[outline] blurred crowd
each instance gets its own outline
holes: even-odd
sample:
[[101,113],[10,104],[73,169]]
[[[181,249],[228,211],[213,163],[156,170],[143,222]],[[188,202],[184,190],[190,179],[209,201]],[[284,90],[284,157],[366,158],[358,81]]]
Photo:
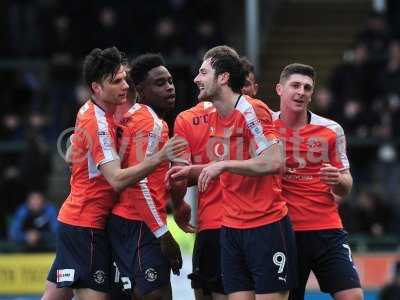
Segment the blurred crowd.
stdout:
[[318,88],[314,96],[314,110],[320,114],[338,121],[344,128],[348,139],[350,160],[352,165],[352,171],[355,182],[352,195],[349,200],[341,205],[341,211],[345,226],[349,232],[367,236],[380,237],[391,235],[400,237],[399,211],[400,205],[400,166],[398,157],[400,142],[400,73],[400,27],[392,26],[389,17],[377,12],[371,12],[367,19],[364,26],[354,38],[353,46],[343,54],[343,62],[335,67],[326,85]]
[[[45,194],[48,188],[48,179],[52,171],[51,147],[63,129],[73,126],[77,109],[87,97],[87,92],[80,82],[80,64],[83,56],[95,47],[103,48],[114,45],[125,51],[131,56],[148,51],[161,53],[171,61],[196,60],[210,47],[226,42],[221,32],[220,7],[212,0],[193,1],[185,0],[151,0],[139,8],[134,1],[117,1],[110,6],[108,1],[22,0],[5,0],[0,5],[0,43],[0,57],[3,61],[0,71],[1,88],[0,93],[4,109],[0,112],[0,141],[4,143],[0,148],[0,191],[4,198],[0,208],[0,240],[8,237],[18,243],[26,240],[16,239],[15,228],[29,228],[25,225],[15,226],[15,220],[21,220],[22,211],[29,212],[29,204],[32,194],[43,198],[43,202],[47,204]],[[354,44],[344,55],[343,63],[337,66],[325,86],[319,86],[314,95],[314,111],[339,122],[344,128],[349,140],[350,159],[355,183],[351,199],[342,204],[341,210],[345,225],[350,233],[376,237],[390,235],[400,237],[399,211],[400,203],[400,168],[398,156],[400,135],[400,64],[400,44],[399,7],[388,14],[371,13],[359,33],[354,39]],[[195,100],[190,70],[171,66],[177,88],[177,112],[187,107]],[[7,66],[4,61],[31,61],[26,67]],[[51,233],[52,227],[50,219],[46,231]],[[389,5],[399,6],[396,0]]]

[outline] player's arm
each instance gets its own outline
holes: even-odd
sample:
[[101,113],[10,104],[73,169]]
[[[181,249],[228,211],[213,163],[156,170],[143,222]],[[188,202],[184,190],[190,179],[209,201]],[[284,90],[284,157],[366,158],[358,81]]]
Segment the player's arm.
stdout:
[[343,197],[347,196],[350,192],[353,184],[353,179],[349,170],[350,169],[341,170],[336,167],[329,164],[323,164],[323,166],[320,170],[320,180],[330,186],[332,191],[336,196]]
[[[168,180],[169,184],[167,186],[169,187],[170,197],[174,218],[174,219],[177,224],[184,232],[189,233],[195,233],[195,227],[190,224],[191,214],[191,208],[189,204],[185,202],[184,197],[187,191],[188,182],[188,178],[183,178],[179,180]],[[173,163],[173,168],[176,167],[178,168],[187,166],[187,164],[179,163]]]
[[239,175],[246,176],[259,176],[279,174],[283,168],[284,162],[282,144],[277,140],[264,150],[256,157],[246,160],[231,160],[216,162],[204,168],[199,175],[198,183],[199,191],[204,192],[212,180],[224,172],[228,172]]
[[186,141],[175,137],[173,137],[164,145],[162,149],[138,164],[124,169],[120,169],[120,161],[119,159],[108,162],[100,166],[100,170],[102,174],[114,189],[119,192],[128,186],[134,185],[136,183],[147,176],[159,166],[163,161],[167,161],[176,157],[186,148]]
[[198,179],[200,174],[203,169],[211,164],[210,162],[210,164],[194,165],[185,166],[181,165],[181,166],[176,165],[169,169],[169,170],[166,175],[165,180],[166,183],[169,188],[173,182],[178,181],[185,179],[189,182],[197,182]]
[[335,126],[336,134],[335,138],[330,141],[331,142],[329,150],[329,163],[323,163],[320,172],[320,180],[331,187],[331,192],[336,196],[342,198],[346,196],[350,193],[353,183],[353,179],[350,172],[350,165],[347,157],[346,150],[346,140],[343,128],[340,125],[336,127]]
[[283,151],[281,143],[278,142],[273,144],[268,148],[263,151],[259,156],[246,160],[231,160],[218,162],[217,164],[221,164],[222,172],[226,171],[235,174],[246,176],[255,176],[272,175],[280,173],[283,167],[284,160],[283,159]]
[[[175,221],[180,228],[185,232],[189,232],[193,233],[196,229],[190,224],[191,214],[191,206],[184,201],[184,197],[187,191],[188,182],[188,178],[183,178],[179,180],[168,181],[167,188],[169,189],[170,197],[171,204]],[[175,120],[174,127],[174,134],[179,136],[188,141],[191,139],[187,137],[191,131],[186,129],[187,122],[185,118],[180,113]],[[179,159],[172,161],[172,167],[181,167],[188,166],[190,161],[191,151],[190,147],[190,143],[188,142],[185,151]]]

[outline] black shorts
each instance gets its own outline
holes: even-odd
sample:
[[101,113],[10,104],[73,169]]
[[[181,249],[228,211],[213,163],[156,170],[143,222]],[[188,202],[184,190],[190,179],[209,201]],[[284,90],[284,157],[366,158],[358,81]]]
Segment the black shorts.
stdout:
[[194,247],[192,260],[193,268],[193,273],[189,274],[188,277],[191,281],[191,285],[193,289],[202,289],[204,295],[209,295],[213,292],[217,293],[224,294],[221,274],[220,237],[220,229],[207,229],[199,232],[196,236]]
[[[132,290],[126,290],[124,289],[124,285],[121,281],[121,277],[120,272],[115,262],[112,262],[111,269],[110,294],[109,300],[131,300],[132,296]],[[132,286],[134,286],[134,283],[132,283]]]
[[348,237],[347,232],[341,229],[334,229],[330,230],[302,231],[295,232],[297,246],[298,260],[299,287],[291,291],[290,300],[304,299],[305,288],[310,272],[312,270],[318,281],[321,291],[332,294],[344,290],[361,287],[359,277],[356,269],[352,261],[351,252],[348,242]]
[[162,254],[159,239],[157,239],[144,222],[128,220],[115,215],[111,215],[107,223],[107,232],[109,236],[112,252],[112,260],[116,265],[119,271],[120,279],[122,285],[125,290],[133,289],[134,285],[141,295],[145,295],[159,288],[170,284],[170,264],[166,257]]
[[76,289],[83,288],[87,288],[106,293],[109,291],[110,271],[110,264],[111,254],[107,236],[105,230],[79,227],[59,222],[57,234],[57,242],[56,257],[49,272],[47,280],[56,284],[58,288],[66,287]]
[[224,227],[221,228],[221,245],[222,275],[225,292],[228,294],[241,291],[255,291],[256,294],[266,294],[289,290],[297,285],[297,276],[296,265],[297,267],[295,241],[291,223],[288,217],[284,218],[274,223],[254,228],[246,229],[236,229]]

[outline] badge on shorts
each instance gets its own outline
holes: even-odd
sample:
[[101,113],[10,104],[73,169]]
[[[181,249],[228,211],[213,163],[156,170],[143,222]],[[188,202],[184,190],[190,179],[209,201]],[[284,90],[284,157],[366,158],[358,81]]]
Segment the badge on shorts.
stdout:
[[105,272],[101,270],[98,270],[93,274],[94,280],[97,284],[101,284],[104,283],[105,279]]
[[73,282],[74,280],[75,269],[58,269],[56,275],[56,279],[57,283],[64,282]]
[[145,272],[145,279],[149,282],[154,282],[156,279],[157,281],[158,275],[157,271],[153,268],[148,268]]

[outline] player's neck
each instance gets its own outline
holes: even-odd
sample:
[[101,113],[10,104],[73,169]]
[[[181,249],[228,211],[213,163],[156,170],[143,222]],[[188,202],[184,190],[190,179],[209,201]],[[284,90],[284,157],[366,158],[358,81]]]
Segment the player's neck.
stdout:
[[113,114],[115,111],[117,107],[117,105],[115,104],[108,103],[102,100],[97,98],[94,96],[92,96],[92,101],[103,110],[107,113],[109,113]]
[[117,106],[114,114],[115,116],[116,121],[119,122],[123,119],[125,114],[136,102],[134,101],[130,101],[128,100],[122,104]]
[[164,119],[165,119],[166,112],[163,110],[159,108],[154,106],[155,105],[148,105],[156,114],[159,118]]
[[307,111],[295,112],[291,111],[288,109],[281,109],[280,118],[283,122],[285,125],[285,127],[290,128],[296,130],[304,127],[308,122],[308,116]]
[[222,118],[226,117],[231,114],[234,110],[241,95],[230,90],[226,90],[221,93],[220,97],[217,97],[213,103],[215,108],[218,113]]

